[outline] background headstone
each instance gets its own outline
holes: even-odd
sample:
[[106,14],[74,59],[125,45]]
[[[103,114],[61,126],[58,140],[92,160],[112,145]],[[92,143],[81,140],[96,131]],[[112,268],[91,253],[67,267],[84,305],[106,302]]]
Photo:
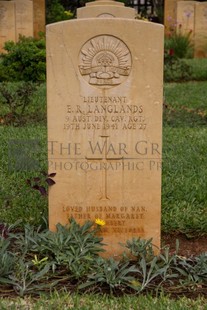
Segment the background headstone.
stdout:
[[178,1],[177,4],[177,32],[189,36],[189,38],[193,45],[194,45],[195,31],[195,3],[197,2],[193,1]]
[[47,26],[47,87],[48,109],[48,143],[49,173],[57,173],[54,179],[56,184],[51,187],[49,193],[49,219],[50,229],[54,230],[57,223],[67,224],[70,217],[74,217],[80,223],[98,218],[105,219],[106,223],[102,232],[108,256],[118,256],[123,250],[119,243],[135,237],[140,237],[144,239],[153,238],[153,242],[158,248],[160,244],[161,172],[162,116],[163,37],[163,26],[153,23],[130,19],[114,18],[89,18],[62,22]]
[[34,24],[34,37],[37,38],[39,37],[39,32],[45,32],[45,22],[46,24],[45,17],[45,0],[33,0]]
[[89,18],[93,17],[106,18],[120,17],[125,18],[135,18],[135,9],[127,7],[124,6],[124,3],[112,1],[110,0],[98,0],[100,1],[95,1],[86,3],[86,6],[81,8],[77,9],[77,18]]
[[33,37],[33,1],[29,0],[16,0],[15,3],[16,24],[16,41],[18,41],[19,37],[20,34],[27,37]]
[[172,25],[176,25],[175,24],[177,20],[177,4],[178,0],[165,0],[164,3],[164,19],[165,31],[167,34]]
[[0,1],[0,52],[5,52],[5,50],[3,48],[5,42],[9,40],[15,41],[15,5],[14,1]]
[[199,3],[201,2],[196,2],[195,9],[195,53],[195,57],[207,57],[207,2]]
[[194,33],[194,27],[195,9],[195,1],[178,1],[177,4],[177,28],[180,28],[180,24],[181,26],[181,31],[185,34],[189,32],[189,31],[193,31],[191,32]]

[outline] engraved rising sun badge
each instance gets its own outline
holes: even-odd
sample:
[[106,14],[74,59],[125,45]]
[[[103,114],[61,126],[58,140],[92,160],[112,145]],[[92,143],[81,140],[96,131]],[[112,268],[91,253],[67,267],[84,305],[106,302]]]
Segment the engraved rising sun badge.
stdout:
[[110,87],[118,85],[122,83],[130,73],[131,67],[131,54],[128,48],[124,42],[117,38],[113,36],[107,35],[100,35],[102,36],[97,36],[89,40],[85,43],[81,49],[79,56],[79,69],[81,74],[88,83],[95,86],[100,87]]

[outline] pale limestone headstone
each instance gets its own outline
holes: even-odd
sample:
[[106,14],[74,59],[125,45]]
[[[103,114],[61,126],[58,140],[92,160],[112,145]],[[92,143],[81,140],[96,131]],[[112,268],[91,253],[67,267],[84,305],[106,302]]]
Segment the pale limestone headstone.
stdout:
[[[162,86],[163,64],[163,25],[133,19],[115,18],[82,18],[80,19],[56,23],[47,26],[47,89],[48,111],[48,145],[49,173],[57,172],[53,180],[57,183],[49,189],[49,223],[51,231],[55,229],[57,223],[67,224],[69,218],[74,217],[80,224],[88,220],[102,219],[107,222],[102,231],[107,252],[106,256],[118,257],[125,249],[118,244],[135,237],[140,237],[144,239],[153,238],[153,242],[159,249],[160,243],[161,183],[162,124]],[[106,6],[103,12],[107,12]]]
[[180,29],[181,27],[181,31],[185,34],[189,32],[189,31],[193,31],[191,32],[194,33],[194,27],[195,9],[195,1],[179,1],[177,4],[177,29]]
[[45,23],[46,25],[45,16],[45,0],[33,0],[33,4],[34,20],[34,37],[37,38],[39,37],[39,33],[41,32],[45,32]]
[[82,8],[77,9],[77,18],[89,18],[93,17],[106,18],[112,18],[116,17],[129,18],[135,18],[135,9],[130,8],[124,6],[124,3],[112,1],[110,0],[97,0],[95,1],[86,3],[86,6]]
[[166,35],[169,31],[169,30],[173,28],[173,30],[176,29],[177,13],[177,4],[178,0],[165,0],[164,3],[164,19],[165,31]]
[[194,29],[195,22],[195,6],[196,2],[194,1],[181,1],[177,2],[177,33],[180,33],[189,37],[189,39],[194,46],[195,28]]
[[4,52],[6,51],[2,48],[4,47],[4,43],[9,40],[14,41],[15,41],[15,5],[14,1],[0,1],[0,52]]
[[19,37],[20,34],[27,37],[33,37],[33,1],[29,0],[16,0],[15,3],[16,23],[16,41],[18,41]]
[[196,11],[195,16],[195,57],[207,57],[207,2],[202,2],[204,3],[198,2],[196,2],[195,11]]

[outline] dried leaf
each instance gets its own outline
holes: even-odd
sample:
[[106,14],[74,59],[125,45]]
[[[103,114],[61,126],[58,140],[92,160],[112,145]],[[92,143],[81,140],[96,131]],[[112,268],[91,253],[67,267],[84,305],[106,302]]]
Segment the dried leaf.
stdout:
[[42,196],[47,196],[47,192],[45,188],[46,187],[40,186],[39,186],[39,190]]
[[56,182],[50,178],[47,178],[46,181],[49,186],[51,186],[55,184]]
[[56,173],[52,173],[47,176],[49,177],[55,177],[56,175]]

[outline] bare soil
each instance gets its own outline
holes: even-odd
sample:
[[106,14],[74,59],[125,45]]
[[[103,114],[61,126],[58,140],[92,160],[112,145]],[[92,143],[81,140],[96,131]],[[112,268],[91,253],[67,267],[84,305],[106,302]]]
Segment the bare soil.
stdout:
[[177,233],[172,234],[162,233],[162,237],[161,238],[162,242],[162,246],[169,246],[170,248],[170,252],[172,253],[175,251],[176,247],[176,239],[180,240],[179,241],[179,249],[178,253],[179,255],[188,257],[193,256],[197,256],[200,254],[207,252],[207,235],[203,236],[199,236],[192,238],[188,238],[185,234]]

